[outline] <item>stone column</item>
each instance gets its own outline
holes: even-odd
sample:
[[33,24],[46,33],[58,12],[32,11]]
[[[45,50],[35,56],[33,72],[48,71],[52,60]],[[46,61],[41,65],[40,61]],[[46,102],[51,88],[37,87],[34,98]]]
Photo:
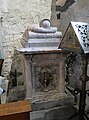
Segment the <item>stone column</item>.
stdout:
[[25,83],[26,89],[26,99],[32,98],[32,93],[33,95],[32,88],[32,77],[31,74],[32,76],[31,71],[32,71],[31,66],[31,64],[32,60],[31,62],[32,55],[25,55],[25,75],[26,79]]
[[61,56],[60,63],[59,73],[60,77],[60,81],[58,82],[60,82],[59,87],[60,94],[62,94],[62,96],[65,90],[65,60],[66,56],[62,54],[59,56]]

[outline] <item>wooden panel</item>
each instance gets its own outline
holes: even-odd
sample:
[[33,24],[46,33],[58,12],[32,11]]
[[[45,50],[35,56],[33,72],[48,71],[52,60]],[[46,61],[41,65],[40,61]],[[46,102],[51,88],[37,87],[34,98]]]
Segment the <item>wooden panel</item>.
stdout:
[[[15,102],[5,104],[1,104],[0,107],[0,116],[10,115],[15,114],[27,112],[30,112],[31,111],[31,107],[30,102],[31,101],[26,100]],[[1,119],[0,118],[0,120],[1,120]]]
[[0,120],[30,120],[30,117],[29,112],[24,113],[14,114],[12,115],[0,116]]

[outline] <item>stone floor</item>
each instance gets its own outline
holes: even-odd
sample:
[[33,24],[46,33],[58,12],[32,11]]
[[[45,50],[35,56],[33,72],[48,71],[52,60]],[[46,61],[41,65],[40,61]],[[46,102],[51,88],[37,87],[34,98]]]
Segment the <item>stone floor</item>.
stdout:
[[[75,108],[76,107],[74,107],[70,105],[68,106],[65,107],[65,106],[53,108],[54,109],[47,109],[49,110],[45,112],[45,110],[38,111],[36,112],[32,112],[30,116],[31,116],[31,119],[29,120],[79,120],[79,117]],[[72,118],[70,117],[73,116]]]
[[[71,97],[71,99],[65,99],[64,103],[62,99],[62,101],[60,101],[60,105],[58,101],[56,101],[55,105],[56,103],[55,107],[52,107],[52,109],[49,105],[50,104],[41,104],[43,105],[39,104],[33,106],[34,110],[34,112],[31,112],[30,117],[32,118],[29,120],[70,120],[69,117],[70,118],[73,114],[74,116],[71,120],[78,120],[79,120],[79,116],[75,113],[78,113],[79,100],[78,99],[78,104],[74,106],[73,107],[73,102],[74,98]],[[89,96],[86,96],[87,99],[86,102],[86,111],[88,111],[88,117],[89,115],[89,104],[88,104],[89,102],[87,100],[89,100]],[[46,109],[42,110],[43,108],[44,105]],[[37,107],[41,108],[37,110],[36,109]],[[69,93],[68,93],[69,95],[71,94]],[[50,103],[53,104],[55,103]],[[71,104],[72,102],[72,106]],[[47,107],[48,106],[48,109]]]
[[31,120],[66,120],[64,119],[68,120],[70,116],[71,116],[76,112],[75,108],[74,108],[71,106],[64,106],[60,107],[57,107],[49,109],[45,111],[46,110],[43,110],[39,111],[41,110],[33,112],[30,114]]

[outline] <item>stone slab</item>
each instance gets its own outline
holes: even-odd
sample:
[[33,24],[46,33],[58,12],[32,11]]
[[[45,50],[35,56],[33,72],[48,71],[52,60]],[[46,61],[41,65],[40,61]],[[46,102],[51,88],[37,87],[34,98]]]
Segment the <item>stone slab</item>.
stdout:
[[28,43],[44,43],[47,42],[45,43],[49,42],[47,43],[52,42],[59,42],[60,40],[60,38],[48,38],[44,39],[42,38],[40,39],[30,39],[29,38]]
[[39,43],[30,43],[28,44],[30,48],[31,47],[58,47],[58,42],[54,42],[50,43],[50,42],[41,43],[37,42]]
[[48,54],[50,52],[48,51],[53,52],[53,51],[56,52],[61,52],[63,50],[59,49],[57,48],[59,47],[34,47],[36,48],[33,47],[29,48],[20,48],[16,50],[22,53],[27,52],[29,52],[29,54],[33,52],[36,52],[34,53],[39,52],[45,52],[45,50]]
[[[68,120],[70,116],[74,114],[76,112],[75,108],[74,108],[70,105],[66,106],[56,107],[53,108],[44,110],[31,112],[30,115],[30,119],[33,120]],[[76,118],[75,120],[77,120]]]

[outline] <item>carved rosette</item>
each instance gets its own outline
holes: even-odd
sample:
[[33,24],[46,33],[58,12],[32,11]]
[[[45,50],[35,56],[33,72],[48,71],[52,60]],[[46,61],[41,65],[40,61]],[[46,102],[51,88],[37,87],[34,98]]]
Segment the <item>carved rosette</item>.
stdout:
[[39,66],[35,67],[35,71],[36,79],[35,78],[34,83],[35,91],[38,92],[47,92],[51,90],[55,90],[56,89],[58,85],[57,80],[57,75],[58,77],[57,73],[58,67],[57,69],[58,65],[42,65],[44,66]]

